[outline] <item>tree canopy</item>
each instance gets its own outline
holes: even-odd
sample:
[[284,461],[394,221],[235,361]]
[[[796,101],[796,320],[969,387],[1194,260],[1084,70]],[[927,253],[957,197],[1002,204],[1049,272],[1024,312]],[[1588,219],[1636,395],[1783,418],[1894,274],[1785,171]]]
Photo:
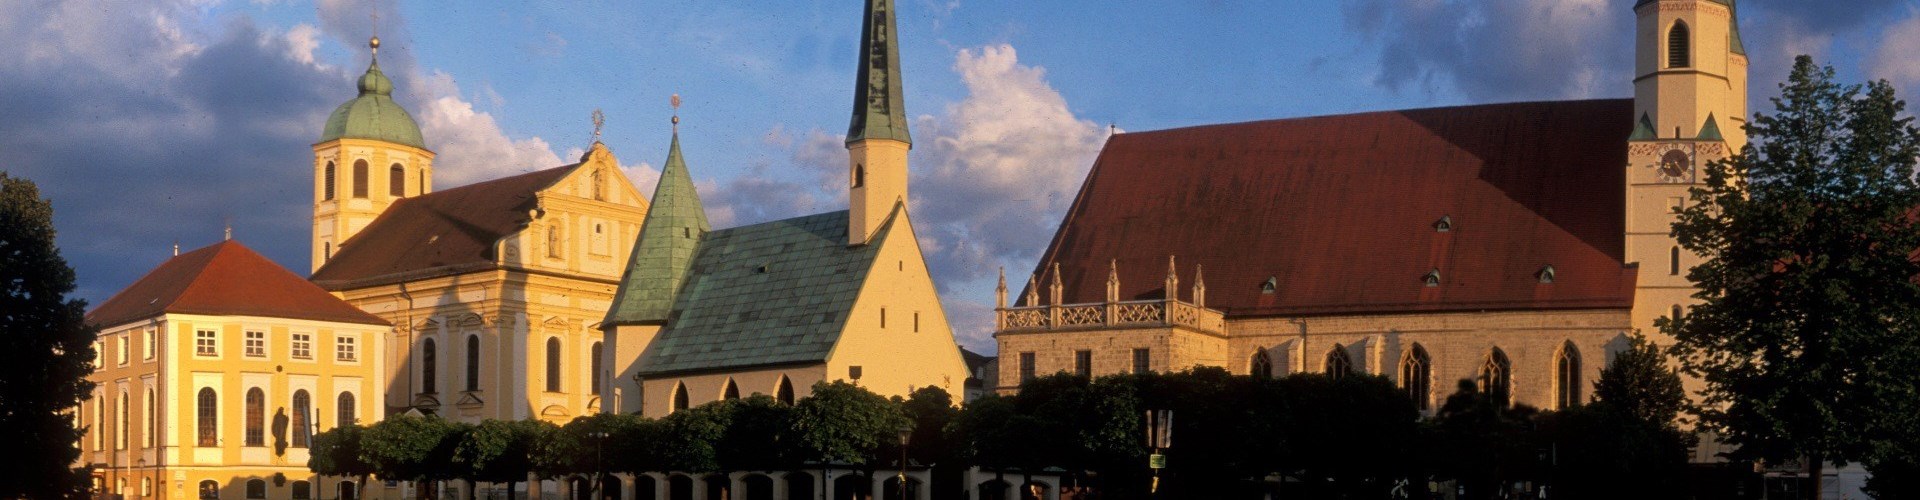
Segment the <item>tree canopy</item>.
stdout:
[[0,430],[0,447],[20,460],[0,470],[0,498],[79,496],[87,488],[87,473],[72,467],[81,454],[77,444],[83,432],[72,415],[95,385],[85,378],[93,368],[97,330],[84,323],[85,301],[66,298],[74,289],[74,273],[56,247],[51,205],[32,182],[0,172],[0,312],[0,362]]

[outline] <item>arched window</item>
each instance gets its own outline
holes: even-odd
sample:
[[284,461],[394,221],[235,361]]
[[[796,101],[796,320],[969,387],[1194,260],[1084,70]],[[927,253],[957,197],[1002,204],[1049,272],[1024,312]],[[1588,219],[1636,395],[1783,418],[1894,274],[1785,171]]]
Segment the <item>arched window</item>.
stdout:
[[480,359],[481,355],[480,340],[479,335],[469,335],[466,344],[465,391],[478,391],[480,384]]
[[292,397],[292,411],[290,429],[292,448],[307,448],[309,444],[309,437],[313,431],[309,422],[311,411],[311,399],[309,394],[305,389],[295,391]]
[[197,398],[197,446],[204,447],[210,447],[217,446],[217,406],[218,400],[216,392],[211,388],[203,388],[198,391]]
[[356,401],[354,395],[349,392],[341,392],[337,398],[336,406],[337,414],[336,427],[352,426],[357,424],[356,405]]
[[143,439],[145,446],[150,448],[155,445],[156,425],[155,391],[150,388],[146,391],[145,406],[145,430]]
[[551,258],[558,258],[562,257],[562,240],[559,226],[557,221],[553,224],[548,226],[547,231],[547,255]]
[[1352,372],[1352,362],[1346,348],[1341,345],[1337,344],[1327,353],[1324,365],[1324,373],[1329,377],[1336,380],[1341,379]]
[[852,176],[852,187],[857,188],[862,187],[864,183],[865,172],[863,164],[856,164]]
[[353,183],[352,190],[354,198],[367,198],[368,194],[369,167],[365,160],[356,160],[353,169]]
[[737,387],[734,381],[730,377],[726,382],[723,392],[722,397],[723,400],[732,400],[739,399],[740,395]]
[[264,392],[258,387],[248,389],[245,398],[244,446],[258,447],[265,446],[264,436],[265,422],[265,399]]
[[1672,322],[1679,322],[1682,318],[1683,314],[1683,310],[1681,306],[1676,304],[1671,307],[1669,319]]
[[309,500],[312,498],[311,485],[308,481],[293,481],[290,485],[290,498],[293,500]]
[[689,405],[688,395],[684,383],[676,383],[672,397],[673,397],[672,404],[670,408],[670,412],[675,412],[687,409]]
[[248,479],[245,484],[245,498],[250,499],[265,499],[267,494],[266,482],[264,479]]
[[1477,380],[1480,391],[1500,406],[1507,406],[1510,402],[1511,386],[1511,374],[1510,363],[1503,351],[1496,347],[1488,355],[1484,361]]
[[1431,361],[1423,347],[1416,343],[1404,354],[1400,363],[1399,376],[1399,385],[1413,401],[1417,409],[1424,411],[1430,408],[1431,375],[1430,371]]
[[106,429],[105,425],[107,408],[104,395],[97,395],[94,399],[94,421],[91,431],[94,438],[94,449],[97,451],[104,451],[106,444],[105,439],[106,433]]
[[790,405],[795,402],[794,390],[790,381],[786,376],[782,375],[777,383],[776,392],[776,400],[781,403]]
[[117,412],[116,438],[115,443],[116,449],[126,449],[128,444],[129,402],[129,398],[127,393],[123,391],[120,394],[118,407],[116,408]]
[[561,341],[556,337],[550,337],[546,344],[546,392],[562,392],[562,368]]
[[1690,37],[1689,30],[1686,24],[1682,22],[1676,22],[1668,35],[1668,68],[1682,68],[1690,66]]
[[602,358],[603,354],[603,343],[597,341],[591,344],[590,350],[591,384],[593,392],[597,394],[603,390],[602,386],[604,379],[602,372],[604,365]]
[[213,480],[204,480],[198,483],[198,498],[205,500],[217,500],[219,497],[219,486],[217,482]]
[[1259,348],[1253,355],[1250,363],[1249,374],[1254,377],[1259,378],[1269,378],[1273,377],[1273,369],[1271,360],[1268,351],[1263,348]]
[[389,188],[390,196],[397,198],[405,196],[404,190],[405,176],[405,171],[402,165],[395,163],[390,167],[389,178]]
[[325,164],[323,178],[323,200],[333,200],[336,195],[336,168],[334,163],[330,161]]
[[1567,341],[1556,355],[1556,368],[1556,408],[1565,410],[1580,404],[1580,387],[1581,377],[1579,353],[1573,343]]
[[431,338],[425,338],[422,343],[421,360],[421,393],[437,393],[436,386],[437,360],[436,342]]

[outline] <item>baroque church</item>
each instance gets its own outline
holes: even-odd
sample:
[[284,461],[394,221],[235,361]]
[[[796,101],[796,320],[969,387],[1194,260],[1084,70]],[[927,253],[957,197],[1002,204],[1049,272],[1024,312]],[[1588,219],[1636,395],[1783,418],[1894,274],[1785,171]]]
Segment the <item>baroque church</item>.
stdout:
[[1096,375],[1215,366],[1240,374],[1363,373],[1390,377],[1424,410],[1433,410],[1463,378],[1510,402],[1552,409],[1588,399],[1591,380],[1636,331],[1659,339],[1654,320],[1684,313],[1695,288],[1683,275],[1699,258],[1681,249],[1668,232],[1702,166],[1744,146],[1748,67],[1732,0],[1640,0],[1633,9],[1637,18],[1633,99],[1509,103],[1236,123],[1114,135],[1105,145],[1021,296],[1009,303],[1003,277],[996,318],[1000,391],[1011,392],[1036,375],[1063,372]]

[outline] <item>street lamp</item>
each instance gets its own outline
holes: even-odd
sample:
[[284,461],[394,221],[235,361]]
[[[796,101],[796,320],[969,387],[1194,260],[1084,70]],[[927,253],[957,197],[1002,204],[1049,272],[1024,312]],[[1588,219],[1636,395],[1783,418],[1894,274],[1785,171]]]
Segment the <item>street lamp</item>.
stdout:
[[906,475],[907,461],[907,448],[914,428],[911,423],[901,424],[898,430],[901,450],[900,469],[898,478],[899,488],[899,500],[907,500],[907,479]]
[[596,473],[592,489],[595,493],[595,498],[605,498],[604,491],[602,491],[604,480],[603,451],[605,439],[610,435],[606,432],[597,430],[589,433],[588,435],[596,440]]
[[146,472],[144,470],[146,461],[142,458],[136,459],[136,468],[139,472],[141,481],[142,481],[139,491],[139,497],[145,497],[149,495],[149,484],[145,482],[147,479],[145,476]]

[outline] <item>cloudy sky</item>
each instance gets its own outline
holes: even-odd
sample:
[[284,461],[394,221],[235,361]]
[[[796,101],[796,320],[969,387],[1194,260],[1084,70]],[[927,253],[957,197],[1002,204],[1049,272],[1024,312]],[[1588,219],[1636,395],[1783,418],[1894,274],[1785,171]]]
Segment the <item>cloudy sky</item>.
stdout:
[[[332,108],[355,95],[353,81],[369,61],[364,41],[378,29],[382,64],[435,151],[438,189],[563,164],[591,141],[590,113],[605,110],[605,137],[637,184],[649,194],[668,141],[669,94],[683,95],[683,147],[717,228],[844,208],[844,150],[861,7],[860,1],[631,0],[514,3],[377,0],[0,0],[0,170],[36,181],[54,203],[61,248],[79,273],[79,296],[97,304],[166,258],[176,242],[187,250],[215,242],[229,223],[238,238],[299,273],[307,270],[311,145]],[[1629,96],[1633,0],[1350,0],[1331,2],[1245,0],[1131,1],[898,0],[907,101],[916,140],[912,158],[916,221],[962,344],[991,353],[990,311],[995,270],[1029,271],[1113,125],[1122,131],[1374,110],[1510,101]],[[1741,4],[1743,31],[1753,60],[1753,110],[1764,111],[1793,54],[1813,54],[1852,81],[1884,77],[1913,93],[1920,84],[1920,5],[1896,0],[1749,0]]]

